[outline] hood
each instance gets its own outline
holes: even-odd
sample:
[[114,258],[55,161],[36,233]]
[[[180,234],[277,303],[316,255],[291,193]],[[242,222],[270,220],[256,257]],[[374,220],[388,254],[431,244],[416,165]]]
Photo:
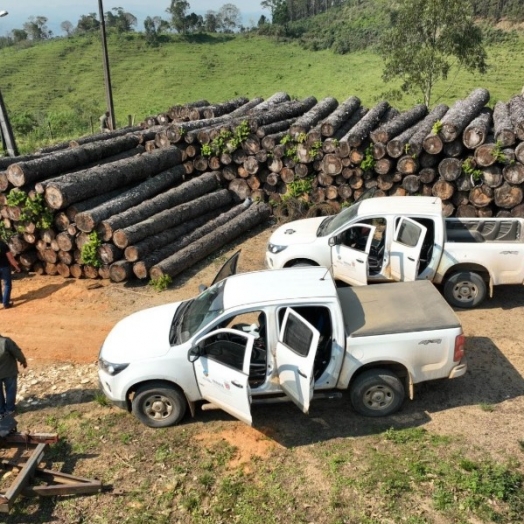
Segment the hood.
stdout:
[[276,229],[269,239],[269,243],[277,245],[283,245],[287,246],[297,244],[305,244],[314,242],[317,238],[316,233],[320,224],[327,218],[325,217],[314,217],[316,218],[303,219],[287,223]]
[[169,343],[169,333],[173,317],[181,302],[176,302],[139,311],[134,313],[118,322],[109,333],[101,349],[100,357],[112,363],[128,363],[139,360],[159,357],[167,353],[171,347]]

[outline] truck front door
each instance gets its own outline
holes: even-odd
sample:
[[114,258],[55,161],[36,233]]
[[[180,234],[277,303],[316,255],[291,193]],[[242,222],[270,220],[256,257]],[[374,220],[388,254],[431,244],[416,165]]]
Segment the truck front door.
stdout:
[[314,383],[313,370],[320,334],[316,328],[291,308],[287,308],[284,315],[276,350],[276,362],[279,380],[282,389],[304,413],[308,413],[311,399],[313,395]]
[[358,223],[353,225],[345,231],[330,240],[333,275],[334,278],[352,285],[366,285],[368,276],[368,258],[376,228],[368,224]]
[[427,230],[423,225],[407,217],[402,217],[398,222],[394,235],[390,251],[390,261],[391,275],[394,280],[403,281],[414,281],[417,277],[421,251],[424,240]]
[[235,329],[219,329],[208,334],[197,341],[194,348],[189,351],[188,357],[193,363],[196,380],[202,397],[247,424],[252,426],[252,418],[250,409],[251,399],[249,384],[250,361],[255,337],[248,333],[244,333]]

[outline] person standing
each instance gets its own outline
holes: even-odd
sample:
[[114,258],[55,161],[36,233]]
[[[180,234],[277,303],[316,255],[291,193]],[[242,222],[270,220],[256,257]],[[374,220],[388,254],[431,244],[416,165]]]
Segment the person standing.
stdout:
[[110,132],[111,130],[110,113],[111,112],[107,111],[100,117],[100,128],[101,132]]
[[15,270],[15,272],[20,272],[20,267],[10,250],[9,246],[4,241],[0,240],[0,274],[1,288],[3,285],[2,300],[3,306],[5,309],[14,306],[10,299],[12,286],[11,271],[11,265]]
[[16,410],[17,378],[18,380],[18,361],[25,369],[27,366],[27,361],[22,351],[18,346],[11,338],[0,335],[0,419],[10,415],[14,415]]

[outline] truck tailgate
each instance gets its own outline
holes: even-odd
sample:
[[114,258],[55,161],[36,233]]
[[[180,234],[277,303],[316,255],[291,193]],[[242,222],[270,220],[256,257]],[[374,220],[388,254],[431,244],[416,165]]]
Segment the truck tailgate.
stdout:
[[409,332],[427,331],[461,327],[460,321],[455,313],[432,283],[425,280],[420,281],[379,284],[367,286],[341,288],[337,289],[343,313],[346,331],[351,337],[357,337]]

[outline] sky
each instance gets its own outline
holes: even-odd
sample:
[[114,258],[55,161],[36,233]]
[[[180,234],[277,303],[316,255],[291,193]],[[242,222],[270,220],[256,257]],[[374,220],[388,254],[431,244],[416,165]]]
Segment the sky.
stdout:
[[[48,19],[47,26],[55,36],[64,36],[59,25],[64,21],[70,21],[75,27],[81,15],[99,12],[99,0],[0,0],[0,11],[8,11],[8,15],[0,18],[0,36],[4,36],[14,29],[21,29],[31,16],[43,16]],[[203,15],[209,10],[218,11],[225,3],[231,3],[237,6],[242,14],[243,24],[247,27],[256,24],[261,15],[270,16],[269,10],[263,10],[260,4],[260,0],[187,0],[191,6],[188,13],[193,12]],[[137,17],[138,23],[135,29],[143,32],[143,20],[148,16],[160,16],[165,19],[169,19],[166,9],[170,6],[170,0],[103,0],[103,12],[111,11],[113,7],[120,7]]]

